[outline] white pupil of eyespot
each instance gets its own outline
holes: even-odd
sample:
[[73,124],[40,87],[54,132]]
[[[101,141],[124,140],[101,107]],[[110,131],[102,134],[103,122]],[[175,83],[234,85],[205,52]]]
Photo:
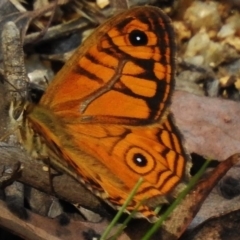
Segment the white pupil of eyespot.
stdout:
[[138,157],[137,159],[136,157],[136,161],[140,163],[142,162],[142,159]]

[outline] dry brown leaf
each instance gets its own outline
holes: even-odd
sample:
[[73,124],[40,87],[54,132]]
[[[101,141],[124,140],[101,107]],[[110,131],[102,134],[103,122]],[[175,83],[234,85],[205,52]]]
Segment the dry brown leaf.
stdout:
[[240,113],[240,107],[239,103],[233,101],[216,98],[202,97],[185,92],[179,91],[174,92],[173,102],[171,108],[175,116],[176,122],[185,138],[187,147],[190,152],[195,152],[206,157],[214,159],[222,160],[235,153],[240,151],[240,123],[239,119]]

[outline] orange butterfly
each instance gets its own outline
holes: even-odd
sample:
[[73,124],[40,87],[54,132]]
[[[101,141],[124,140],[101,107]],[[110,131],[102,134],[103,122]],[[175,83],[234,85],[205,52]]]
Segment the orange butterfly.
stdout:
[[172,116],[168,111],[174,86],[175,51],[174,34],[170,20],[161,10],[155,7],[138,7],[117,15],[98,28],[81,46],[54,79],[37,105],[26,103],[21,122],[21,137],[28,151],[39,158],[49,157],[54,166],[70,174],[74,177],[85,183],[88,188],[112,205],[118,207],[122,205],[141,176],[145,180],[138,190],[127,210],[131,211],[143,198],[147,199],[139,209],[137,216],[145,217],[154,222],[156,218],[153,208],[160,204],[165,203],[179,193],[187,180],[189,167],[188,157],[182,145],[180,132],[173,123]]

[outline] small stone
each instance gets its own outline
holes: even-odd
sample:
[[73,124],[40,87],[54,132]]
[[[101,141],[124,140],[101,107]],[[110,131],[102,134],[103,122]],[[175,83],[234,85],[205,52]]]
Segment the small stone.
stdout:
[[196,32],[201,28],[204,26],[207,30],[212,29],[217,29],[219,28],[221,24],[221,20],[218,9],[218,3],[214,2],[206,2],[194,1],[191,6],[187,9],[185,15],[184,14],[184,19],[189,26],[193,29],[194,32]]
[[190,39],[191,36],[191,32],[189,28],[187,28],[187,26],[181,21],[174,21],[173,23],[176,35],[177,41],[179,43],[183,42],[182,41]]
[[226,24],[224,25],[223,25],[217,35],[218,38],[225,38],[227,37],[235,34],[235,30],[233,26],[231,25],[233,24]]

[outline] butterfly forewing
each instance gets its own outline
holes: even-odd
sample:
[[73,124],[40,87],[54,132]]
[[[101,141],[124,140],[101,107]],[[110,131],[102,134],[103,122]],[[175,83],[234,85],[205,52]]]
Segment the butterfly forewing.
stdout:
[[[168,110],[174,86],[175,50],[173,31],[170,20],[160,9],[153,7],[139,7],[127,11],[112,18],[95,31],[76,52],[59,73],[50,85],[38,105],[27,108],[25,115],[25,129],[31,128],[40,138],[47,151],[43,153],[38,145],[39,156],[48,154],[54,165],[78,179],[85,182],[87,187],[113,205],[121,206],[141,176],[145,180],[126,210],[130,211],[135,208],[138,203],[144,198],[148,200],[140,207],[138,214],[151,220],[156,217],[152,209],[158,205],[166,202],[177,195],[187,181],[188,165],[188,157],[181,142],[181,136]],[[24,138],[30,135],[26,133]]]
[[162,13],[159,9],[151,7],[144,8],[136,8],[123,13],[113,18],[98,28],[75,54],[58,74],[56,78],[47,90],[41,101],[41,105],[45,105],[51,108],[55,114],[65,118],[86,122],[116,123],[136,125],[153,122],[160,119],[163,115],[170,102],[170,97],[173,90],[174,83],[173,79],[174,75],[174,55],[175,47],[172,27],[170,21],[166,15]]

